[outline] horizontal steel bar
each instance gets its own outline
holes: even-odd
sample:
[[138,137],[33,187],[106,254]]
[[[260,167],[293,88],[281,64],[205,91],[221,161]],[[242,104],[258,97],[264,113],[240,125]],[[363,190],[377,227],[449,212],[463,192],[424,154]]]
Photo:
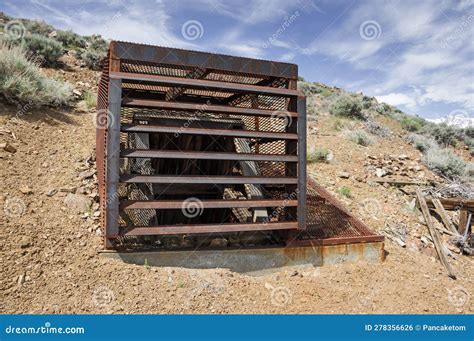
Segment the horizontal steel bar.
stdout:
[[252,138],[256,138],[290,140],[295,140],[299,137],[297,134],[287,133],[276,133],[272,132],[250,131],[244,130],[222,129],[201,128],[183,127],[175,127],[155,125],[127,124],[124,124],[120,126],[122,132],[137,132],[160,133],[180,134],[203,135],[226,136],[233,137]]
[[297,79],[298,73],[298,68],[296,64],[263,60],[197,51],[155,46],[117,41],[113,41],[110,46],[112,57],[135,62],[140,62],[166,64],[174,66],[178,65],[188,67],[197,67],[219,71],[228,71],[232,72],[243,73],[254,76],[271,77],[280,77]]
[[209,152],[191,151],[169,150],[132,149],[125,149],[119,155],[124,158],[156,158],[179,159],[211,160],[224,160],[247,161],[263,161],[286,162],[298,162],[298,156],[293,155],[271,154],[238,153],[230,152]]
[[296,184],[298,180],[296,177],[285,177],[245,176],[207,176],[169,175],[122,175],[120,178],[120,182],[125,183],[166,183],[173,184],[171,183],[192,184]]
[[126,81],[146,82],[164,86],[183,87],[188,88],[222,92],[241,93],[265,95],[290,97],[305,96],[297,90],[293,90],[282,88],[277,88],[236,83],[222,82],[206,80],[185,78],[163,76],[146,74],[138,74],[122,72],[111,72],[109,76],[112,79],[119,79]]
[[[237,199],[233,200],[215,199],[208,199],[206,200],[200,200],[196,203],[201,209],[218,208],[244,208],[277,207],[282,207],[297,206],[297,200],[285,200],[263,199],[243,199],[241,200]],[[131,209],[181,209],[186,206],[186,201],[180,200],[125,200],[120,202],[120,209],[124,210]]]
[[284,110],[280,111],[236,107],[232,106],[199,104],[183,102],[170,102],[155,100],[136,99],[132,98],[127,98],[122,101],[122,106],[129,107],[141,107],[163,109],[168,110],[179,110],[199,112],[203,113],[207,112],[229,114],[233,114],[255,116],[268,116],[278,118],[295,117],[299,116],[297,112],[292,112]]
[[125,227],[120,234],[124,236],[162,235],[181,234],[215,233],[266,230],[278,230],[297,229],[298,225],[296,221],[292,221],[288,222],[268,223],[240,223],[212,224],[179,225],[168,225],[143,227],[139,226],[135,227]]

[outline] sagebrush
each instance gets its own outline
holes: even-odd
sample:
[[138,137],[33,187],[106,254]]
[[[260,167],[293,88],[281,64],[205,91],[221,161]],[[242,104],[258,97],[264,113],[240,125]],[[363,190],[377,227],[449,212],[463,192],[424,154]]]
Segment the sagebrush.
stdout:
[[465,173],[466,167],[467,166],[465,161],[456,155],[449,149],[431,148],[426,153],[424,156],[424,161],[429,169],[450,179],[454,179],[462,177]]
[[8,102],[22,105],[26,104],[30,107],[40,106],[44,105],[59,106],[68,104],[72,98],[72,89],[70,85],[49,78],[43,74],[37,64],[26,57],[25,53],[19,46],[14,46],[0,45],[0,95]]
[[362,111],[362,105],[361,101],[358,97],[348,94],[343,93],[336,98],[330,105],[329,112],[334,115],[352,118],[361,119],[365,119],[365,116]]

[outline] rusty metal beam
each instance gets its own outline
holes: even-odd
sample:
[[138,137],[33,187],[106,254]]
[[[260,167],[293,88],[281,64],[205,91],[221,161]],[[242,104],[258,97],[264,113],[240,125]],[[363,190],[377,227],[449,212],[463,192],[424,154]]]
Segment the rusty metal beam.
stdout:
[[[178,87],[180,88],[172,88],[166,92],[165,97],[165,101],[170,101],[174,100],[181,95],[186,91],[186,88],[182,87]],[[198,67],[189,72],[186,76],[186,78],[198,79],[203,78],[209,73],[204,69],[199,67]]]
[[283,230],[296,229],[298,226],[297,222],[280,222],[276,223],[247,223],[205,224],[183,225],[165,225],[161,226],[131,227],[126,227],[121,231],[120,235],[127,236],[163,235],[185,234],[218,233],[232,232],[253,231]]
[[[106,214],[106,220],[105,233],[106,237],[113,235],[118,233],[119,203],[118,189],[120,162],[119,154],[120,148],[120,121],[121,99],[121,80],[110,80],[109,85],[108,103],[107,124],[106,164],[106,198],[105,202]],[[106,238],[106,248],[111,248],[112,246]]]
[[298,180],[296,177],[269,177],[261,176],[257,177],[235,176],[209,176],[205,175],[201,176],[177,175],[176,176],[168,175],[124,175],[120,176],[120,183],[171,183],[194,184],[271,184],[275,185],[282,184],[297,184]]
[[298,195],[297,193],[298,200],[297,217],[300,229],[306,229],[306,218],[307,214],[306,201],[306,188],[307,184],[306,161],[306,155],[307,151],[306,142],[306,97],[302,96],[297,99],[298,120],[297,121],[297,131],[299,137],[297,147],[297,153],[298,163],[297,167],[298,185]]
[[289,97],[305,96],[300,91],[281,88],[276,88],[236,83],[223,82],[175,77],[160,76],[149,74],[141,74],[121,72],[111,72],[109,76],[112,79],[121,79],[122,81],[133,82],[152,83],[157,85],[166,86],[184,87],[193,89],[197,89],[209,91],[227,92],[234,93],[246,93],[262,95]]
[[[211,113],[234,114],[254,116],[270,116],[275,115],[275,111],[269,110],[249,108],[234,107],[219,105],[214,105],[198,104],[178,102],[171,102],[152,100],[147,100],[128,98],[121,103],[125,107],[133,107],[152,108],[170,110],[176,110],[191,111],[199,113],[205,113],[209,112]],[[282,116],[293,117],[297,117],[298,113],[289,111],[282,110],[277,113]]]
[[252,131],[246,130],[226,129],[197,128],[180,126],[172,127],[168,126],[152,125],[130,124],[123,124],[121,128],[121,132],[141,132],[156,133],[179,134],[204,135],[210,135],[223,136],[247,138],[259,138],[281,140],[298,140],[298,134],[272,132]]
[[123,158],[154,158],[177,159],[215,160],[256,161],[292,162],[298,162],[298,157],[293,155],[273,154],[238,153],[228,152],[199,152],[176,150],[162,150],[140,149],[125,149],[119,155]]
[[[203,199],[198,202],[200,208],[204,209],[215,208],[236,208],[259,207],[280,207],[297,206],[297,200],[284,200],[262,199],[242,200],[244,199],[226,200],[219,199],[215,200],[209,199],[205,200]],[[126,200],[120,202],[120,209],[124,210],[137,209],[182,209],[186,202],[182,200],[154,200],[142,201]]]
[[154,46],[133,43],[114,41],[110,45],[112,55],[116,58],[138,62],[154,63],[161,64],[178,65],[186,67],[199,67],[207,69],[232,72],[251,75],[256,75],[297,79],[298,75],[298,67],[294,64],[247,58],[179,49]]

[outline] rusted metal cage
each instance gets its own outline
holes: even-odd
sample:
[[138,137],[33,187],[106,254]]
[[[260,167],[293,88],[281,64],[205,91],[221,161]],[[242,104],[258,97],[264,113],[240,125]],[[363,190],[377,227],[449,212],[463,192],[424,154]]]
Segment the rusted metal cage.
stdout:
[[110,45],[100,82],[97,110],[97,161],[102,225],[105,232],[105,248],[113,248],[115,240],[122,236],[140,236],[239,232],[246,231],[300,231],[306,229],[306,99],[297,89],[297,65],[223,55],[113,41]]

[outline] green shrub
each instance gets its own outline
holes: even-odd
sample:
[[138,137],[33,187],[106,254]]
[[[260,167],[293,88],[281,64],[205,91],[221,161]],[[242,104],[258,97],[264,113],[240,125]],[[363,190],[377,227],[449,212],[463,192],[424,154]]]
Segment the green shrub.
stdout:
[[307,155],[307,160],[309,163],[322,162],[328,162],[327,158],[329,154],[329,150],[328,150],[324,148],[308,148]]
[[391,116],[393,112],[392,107],[389,105],[385,103],[379,103],[375,108],[375,110],[378,114],[386,116]]
[[85,48],[86,46],[86,40],[81,36],[71,31],[64,31],[60,30],[56,32],[58,33],[54,39],[62,43],[64,47],[71,48]]
[[340,188],[336,191],[340,194],[348,198],[351,198],[352,196],[351,189],[348,187],[344,186]]
[[362,105],[360,99],[354,96],[347,94],[340,94],[329,107],[329,112],[334,115],[353,118],[362,119],[366,119],[362,111]]
[[369,109],[372,105],[374,103],[374,99],[373,97],[369,97],[364,95],[362,98],[362,105],[363,109]]
[[350,125],[349,121],[347,119],[339,118],[335,118],[331,123],[331,128],[336,131],[340,131],[349,127]]
[[56,64],[58,60],[63,54],[64,50],[62,44],[55,40],[36,34],[34,34],[25,36],[22,44],[24,49],[28,56],[28,57],[33,58],[39,62],[44,65],[49,66]]
[[371,119],[370,119],[366,121],[365,126],[368,132],[374,135],[382,137],[387,137],[391,134],[390,130],[377,122]]
[[420,132],[424,134],[432,137],[442,146],[455,146],[457,141],[459,138],[458,133],[458,129],[452,127],[445,124],[437,124],[431,123],[424,126]]
[[48,36],[50,33],[54,31],[54,27],[48,24],[44,21],[30,20],[21,20],[27,31],[32,34],[36,34],[44,36]]
[[95,50],[91,50],[89,49],[84,51],[78,55],[78,59],[82,60],[88,68],[99,71],[100,69],[101,71],[101,63],[102,59],[106,56],[106,53]]
[[435,140],[431,138],[417,134],[410,134],[407,139],[409,143],[414,144],[415,148],[424,153],[430,149],[439,147]]
[[97,98],[96,94],[90,91],[85,91],[84,96],[84,101],[88,109],[91,109],[96,107],[97,102]]
[[423,119],[419,117],[407,116],[406,116],[401,119],[400,123],[403,129],[407,130],[411,132],[415,132],[419,131],[425,126],[427,122]]
[[88,49],[95,50],[100,52],[104,52],[107,51],[108,45],[107,46],[107,41],[103,39],[100,35],[94,35],[90,36],[84,37],[86,41],[87,47]]
[[471,156],[474,156],[474,138],[466,137],[464,140],[465,144],[469,147],[469,149]]
[[358,144],[358,145],[367,146],[373,143],[372,142],[372,141],[368,135],[362,130],[357,130],[350,132],[349,137],[350,140]]
[[466,168],[466,164],[464,160],[454,154],[451,150],[447,149],[435,148],[430,148],[426,153],[424,157],[424,161],[428,167],[428,168],[437,173],[445,176],[450,179],[458,178],[463,176]]
[[468,127],[464,129],[464,135],[469,138],[474,139],[474,127]]
[[474,180],[474,163],[470,162],[471,163],[467,163],[465,170],[465,174],[468,179],[467,180],[471,182]]
[[20,47],[9,47],[5,45],[0,45],[0,94],[7,102],[14,103],[26,104],[31,107],[45,105],[59,106],[68,104],[72,97],[72,88],[68,85],[64,83],[50,79],[43,74],[37,65],[27,58]]

